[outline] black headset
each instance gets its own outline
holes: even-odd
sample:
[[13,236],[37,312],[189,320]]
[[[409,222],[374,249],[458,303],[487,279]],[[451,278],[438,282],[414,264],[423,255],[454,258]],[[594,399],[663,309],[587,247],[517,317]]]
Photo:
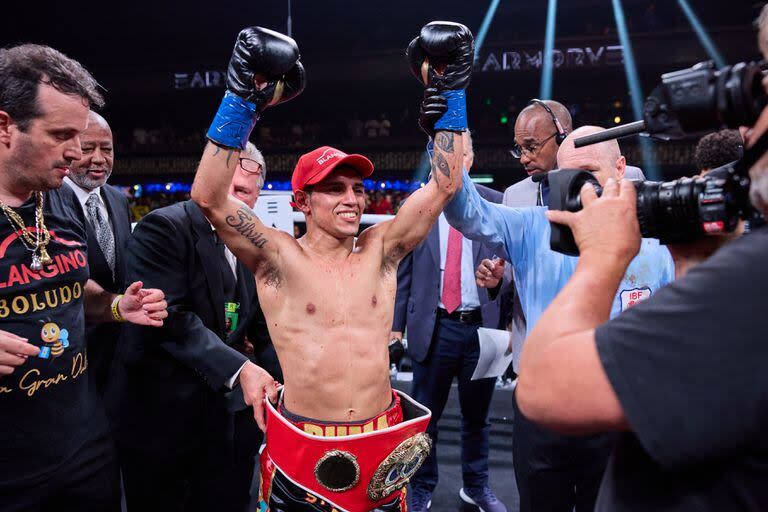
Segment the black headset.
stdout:
[[531,105],[535,104],[540,106],[550,115],[557,132],[554,138],[557,145],[561,145],[569,133],[564,129],[562,125],[554,113],[548,105],[544,101],[535,98],[529,101],[528,105]]

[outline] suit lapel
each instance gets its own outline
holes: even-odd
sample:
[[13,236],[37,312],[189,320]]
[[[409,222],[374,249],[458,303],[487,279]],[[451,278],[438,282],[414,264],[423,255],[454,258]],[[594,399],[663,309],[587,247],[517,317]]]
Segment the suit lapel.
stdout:
[[117,200],[112,196],[111,190],[107,189],[108,185],[104,185],[100,190],[102,199],[106,206],[112,229],[115,242],[115,269],[114,282],[122,286],[123,276],[122,267],[123,263],[126,234],[123,231],[123,220],[121,212],[117,211],[116,204]]
[[209,297],[212,305],[215,309],[219,335],[224,332],[224,295],[220,261],[213,235],[212,227],[199,208],[191,201],[185,202],[185,208],[192,222],[192,226],[196,239],[195,246],[206,280]]

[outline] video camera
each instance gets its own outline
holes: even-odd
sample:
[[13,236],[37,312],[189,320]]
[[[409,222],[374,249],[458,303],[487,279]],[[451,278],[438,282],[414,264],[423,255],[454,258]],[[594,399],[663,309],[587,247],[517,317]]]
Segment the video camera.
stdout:
[[[677,140],[725,127],[752,126],[768,102],[768,97],[762,85],[763,76],[768,69],[768,62],[740,63],[717,70],[710,61],[690,68],[662,75],[662,82],[645,101],[642,120],[576,139],[574,143],[577,148],[608,140],[639,134],[661,140]],[[756,215],[749,199],[749,169],[768,149],[768,135],[764,135],[736,162],[712,171],[706,177],[686,178],[668,182],[634,181],[637,192],[637,214],[642,237],[658,238],[664,244],[688,242],[705,235],[715,235],[733,231],[741,219],[748,220]],[[577,211],[581,209],[580,190],[585,183],[592,183],[600,195],[601,188],[592,174],[586,171],[563,169],[548,174],[551,210]],[[569,227],[552,223],[551,246],[553,250],[572,255],[579,255]]]

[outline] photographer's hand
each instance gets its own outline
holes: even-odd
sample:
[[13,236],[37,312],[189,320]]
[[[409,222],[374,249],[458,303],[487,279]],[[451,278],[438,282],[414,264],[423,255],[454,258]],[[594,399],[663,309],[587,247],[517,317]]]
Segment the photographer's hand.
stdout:
[[605,184],[602,196],[598,198],[592,185],[586,183],[581,191],[581,200],[584,208],[577,213],[551,210],[546,213],[550,221],[568,226],[572,231],[582,258],[595,256],[601,259],[616,259],[617,263],[626,262],[623,271],[639,251],[641,239],[636,210],[636,191],[631,181],[625,180],[620,183],[610,178]]

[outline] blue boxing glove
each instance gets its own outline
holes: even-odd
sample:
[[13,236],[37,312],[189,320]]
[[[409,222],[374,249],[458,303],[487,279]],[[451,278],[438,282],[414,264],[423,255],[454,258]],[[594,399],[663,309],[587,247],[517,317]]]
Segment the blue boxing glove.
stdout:
[[474,41],[471,31],[464,25],[451,22],[434,21],[424,26],[419,35],[410,43],[406,52],[412,72],[417,79],[428,87],[434,87],[447,100],[447,111],[434,125],[434,130],[465,131],[468,127],[466,111],[465,90],[470,81],[474,56]]
[[[243,149],[260,114],[266,108],[292,99],[303,91],[306,82],[306,78],[296,42],[291,38],[276,32],[259,27],[248,27],[239,33],[229,64],[227,74],[227,90],[207,134],[208,139],[222,146]],[[256,85],[257,80],[266,85],[260,88]]]

